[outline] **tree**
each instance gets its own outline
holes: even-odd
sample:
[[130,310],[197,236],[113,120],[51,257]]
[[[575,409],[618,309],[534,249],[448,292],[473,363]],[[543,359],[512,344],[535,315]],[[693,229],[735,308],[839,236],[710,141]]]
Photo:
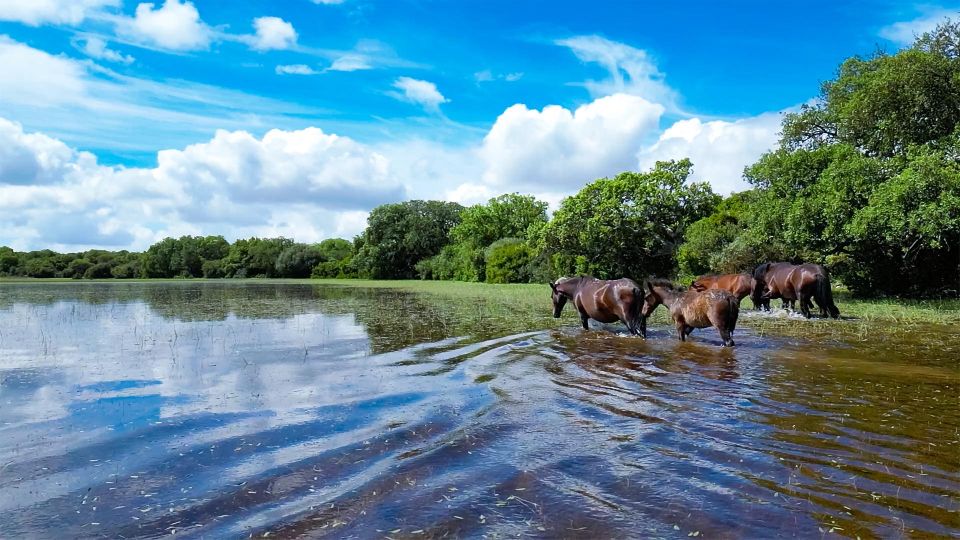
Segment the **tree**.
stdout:
[[434,256],[449,242],[449,231],[460,221],[461,205],[448,202],[415,200],[400,203],[386,204],[375,208],[368,218],[368,226],[362,235],[355,262],[362,274],[373,278],[398,279],[411,278],[416,276],[415,264],[421,260]]
[[491,244],[485,251],[486,273],[486,283],[518,283],[530,281],[530,264],[536,254],[523,240],[516,238],[504,238]]
[[589,184],[575,195],[565,199],[537,241],[539,247],[550,255],[555,272],[565,274],[590,274],[603,278],[662,276],[672,275],[676,269],[676,253],[687,226],[711,213],[720,200],[706,183],[686,183],[693,167],[688,158],[680,161],[658,162],[653,170],[645,173],[625,172],[612,179],[599,179]]
[[547,204],[530,196],[513,193],[499,196],[491,199],[485,204],[480,204],[469,207],[462,212],[460,223],[451,229],[450,236],[454,242],[470,244],[477,247],[484,248],[496,241],[505,238],[517,238],[526,240],[529,228],[534,225],[547,223]]
[[849,285],[858,290],[871,290],[895,294],[920,294],[949,292],[955,295],[960,291],[960,161],[946,151],[923,146],[911,151],[907,166],[896,176],[877,188],[847,226],[848,233],[856,239],[849,258],[842,261],[842,271]]
[[850,58],[841,65],[837,78],[824,84],[819,102],[785,118],[781,145],[746,170],[745,177],[756,187],[757,196],[749,211],[747,228],[723,248],[723,259],[744,264],[768,257],[824,263],[856,294],[924,294],[958,290],[958,257],[955,216],[960,215],[955,192],[956,164],[960,159],[960,24],[949,22],[919,38],[914,45],[893,55],[879,53],[870,59]]
[[910,146],[927,143],[951,135],[960,119],[960,60],[955,52],[960,38],[960,22],[948,22],[918,39],[914,46],[892,55],[880,52],[867,59],[852,57],[841,64],[837,78],[822,84],[819,102],[805,107],[798,113],[787,115],[783,128],[783,144],[788,150],[845,142],[871,157],[888,157],[905,154]]
[[299,278],[305,278],[310,277],[312,269],[319,263],[325,260],[318,246],[296,243],[285,248],[278,256],[275,263],[276,273],[278,277]]
[[730,261],[724,258],[724,248],[731,244],[747,227],[750,201],[756,198],[756,192],[749,191],[732,195],[721,202],[714,213],[691,224],[684,233],[684,241],[678,250],[677,257],[680,274],[685,278],[691,278],[710,273],[734,273],[742,270],[737,267],[730,267]]
[[20,261],[18,254],[11,248],[6,246],[5,246],[0,246],[0,275],[13,275]]

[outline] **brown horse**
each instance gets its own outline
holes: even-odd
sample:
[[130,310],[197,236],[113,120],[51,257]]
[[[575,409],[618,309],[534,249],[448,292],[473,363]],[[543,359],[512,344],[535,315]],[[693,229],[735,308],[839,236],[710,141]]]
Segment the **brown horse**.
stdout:
[[751,275],[744,273],[739,274],[705,275],[700,277],[693,281],[690,288],[701,292],[710,289],[719,289],[728,291],[735,295],[739,301],[752,293],[755,283],[754,279]]
[[773,298],[782,298],[785,304],[788,302],[799,301],[801,311],[805,317],[811,318],[812,300],[819,306],[821,317],[839,318],[839,310],[833,301],[829,275],[825,268],[816,264],[795,265],[783,262],[760,264],[754,271],[755,284],[751,297],[755,304],[764,305],[769,310],[769,300]]
[[570,278],[561,278],[551,284],[554,318],[559,318],[562,310],[568,300],[572,301],[578,310],[583,328],[588,330],[588,318],[604,323],[623,322],[632,334],[646,336],[646,320],[640,314],[644,296],[642,290],[634,281],[625,278],[616,280],[600,280],[587,276]]
[[713,326],[718,330],[724,346],[735,346],[731,335],[735,328],[739,313],[739,299],[731,292],[720,289],[709,289],[702,291],[677,289],[671,282],[664,280],[653,280],[646,283],[647,291],[642,312],[643,319],[650,316],[659,304],[664,304],[668,309],[676,325],[679,339],[684,342],[693,329]]

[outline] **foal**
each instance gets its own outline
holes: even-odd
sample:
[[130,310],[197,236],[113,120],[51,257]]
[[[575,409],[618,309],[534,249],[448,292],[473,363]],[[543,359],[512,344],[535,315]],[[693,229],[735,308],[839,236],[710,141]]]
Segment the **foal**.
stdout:
[[645,298],[642,314],[644,319],[650,316],[659,304],[665,304],[676,325],[679,340],[684,341],[694,328],[716,327],[725,346],[735,346],[731,334],[735,329],[739,311],[739,301],[736,296],[728,291],[717,289],[709,289],[704,291],[692,290],[677,290],[671,282],[664,280],[653,280],[646,283],[648,292]]

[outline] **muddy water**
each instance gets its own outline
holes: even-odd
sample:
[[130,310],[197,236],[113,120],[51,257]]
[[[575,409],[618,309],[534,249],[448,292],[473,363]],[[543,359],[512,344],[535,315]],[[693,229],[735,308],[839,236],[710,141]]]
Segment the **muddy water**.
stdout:
[[362,538],[455,536],[761,538],[781,536],[956,537],[960,534],[960,377],[957,330],[939,329],[910,343],[861,346],[762,337],[741,329],[735,350],[720,350],[717,337],[703,330],[685,345],[674,341],[666,327],[654,327],[647,342],[606,330],[582,332],[573,317],[559,328],[543,330],[549,319],[488,319],[473,329],[453,323],[458,303],[395,291],[284,284],[22,284],[0,286],[0,537],[234,537],[241,536]]

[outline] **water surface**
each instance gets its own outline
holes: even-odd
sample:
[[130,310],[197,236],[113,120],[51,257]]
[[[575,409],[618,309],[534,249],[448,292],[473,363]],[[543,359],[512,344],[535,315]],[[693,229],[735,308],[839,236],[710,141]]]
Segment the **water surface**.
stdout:
[[918,330],[915,342],[856,345],[781,339],[738,330],[736,349],[721,349],[713,331],[697,331],[692,342],[678,343],[666,327],[652,327],[648,341],[616,333],[616,326],[583,332],[572,314],[560,328],[549,328],[549,299],[545,292],[543,320],[488,318],[463,325],[463,305],[453,300],[392,290],[270,283],[177,283],[0,284],[0,537],[81,537],[241,536],[365,538],[480,537],[484,536],[581,537],[956,537],[960,536],[960,377],[957,329]]

